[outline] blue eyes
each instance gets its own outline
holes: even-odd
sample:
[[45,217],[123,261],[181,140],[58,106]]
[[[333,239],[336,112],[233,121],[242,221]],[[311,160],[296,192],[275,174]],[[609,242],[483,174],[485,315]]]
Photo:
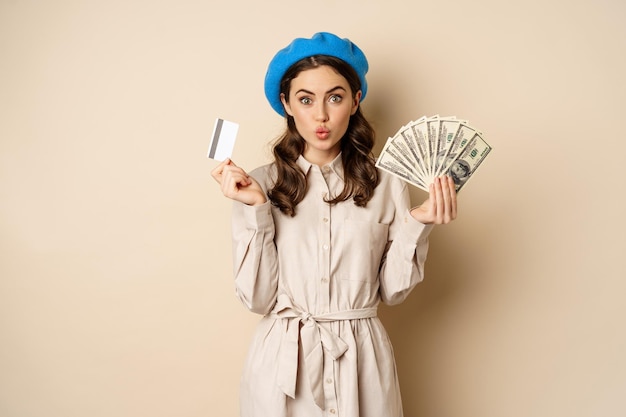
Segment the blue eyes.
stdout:
[[[328,102],[333,103],[339,103],[343,100],[341,95],[332,95],[328,97]],[[305,105],[309,105],[313,103],[313,101],[310,97],[306,96],[299,99],[299,102]]]

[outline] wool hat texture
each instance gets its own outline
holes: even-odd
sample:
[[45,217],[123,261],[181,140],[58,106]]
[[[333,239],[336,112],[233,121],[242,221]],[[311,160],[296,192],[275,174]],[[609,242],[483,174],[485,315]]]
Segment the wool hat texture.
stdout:
[[365,76],[368,70],[368,62],[362,50],[348,39],[326,32],[318,32],[310,38],[296,38],[286,47],[277,52],[268,66],[265,79],[265,95],[273,109],[282,116],[286,116],[280,97],[280,83],[284,75],[291,66],[302,59],[316,55],[326,55],[338,58],[349,64],[356,72],[360,78],[362,92],[361,101],[365,98],[367,91],[367,84]]

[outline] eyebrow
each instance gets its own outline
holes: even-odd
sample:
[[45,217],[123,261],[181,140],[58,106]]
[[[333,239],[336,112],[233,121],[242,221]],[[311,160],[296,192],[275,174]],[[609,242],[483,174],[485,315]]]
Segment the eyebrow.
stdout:
[[[328,90],[325,94],[328,94],[335,91],[339,89],[344,91],[344,92],[348,91],[343,87],[338,85]],[[294,94],[304,93],[312,95],[316,95],[313,92],[305,89],[301,89],[297,91]]]

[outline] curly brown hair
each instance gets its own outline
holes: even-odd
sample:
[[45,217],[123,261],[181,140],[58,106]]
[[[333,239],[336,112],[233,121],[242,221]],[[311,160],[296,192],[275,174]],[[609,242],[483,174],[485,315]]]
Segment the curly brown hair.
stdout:
[[[379,180],[372,151],[375,141],[375,131],[364,116],[359,106],[350,119],[347,130],[341,141],[341,155],[344,168],[344,188],[340,194],[325,201],[331,204],[353,199],[355,205],[365,207],[372,197]],[[276,141],[273,147],[277,175],[274,185],[268,192],[271,203],[284,213],[293,217],[296,213],[296,207],[304,197],[307,191],[307,180],[305,175],[295,162],[304,151],[306,143],[297,130],[293,117],[286,114],[286,130]],[[301,60],[290,67],[281,81],[280,92],[288,99],[292,80],[303,71],[323,66],[329,66],[346,78],[352,91],[353,99],[361,87],[359,77],[352,67],[343,60],[325,55],[315,55]]]

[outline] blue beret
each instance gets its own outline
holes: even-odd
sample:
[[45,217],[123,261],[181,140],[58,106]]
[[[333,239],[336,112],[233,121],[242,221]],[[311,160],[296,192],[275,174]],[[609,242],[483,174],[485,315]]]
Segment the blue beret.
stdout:
[[362,95],[361,100],[365,98],[367,91],[367,84],[365,76],[368,70],[368,62],[363,52],[348,39],[342,39],[333,34],[325,32],[315,33],[311,39],[301,38],[294,39],[287,47],[280,50],[273,58],[268,67],[265,79],[265,94],[272,108],[283,117],[285,113],[280,97],[280,83],[287,70],[294,64],[302,59],[315,55],[326,55],[335,57],[344,61],[354,68],[360,79]]

